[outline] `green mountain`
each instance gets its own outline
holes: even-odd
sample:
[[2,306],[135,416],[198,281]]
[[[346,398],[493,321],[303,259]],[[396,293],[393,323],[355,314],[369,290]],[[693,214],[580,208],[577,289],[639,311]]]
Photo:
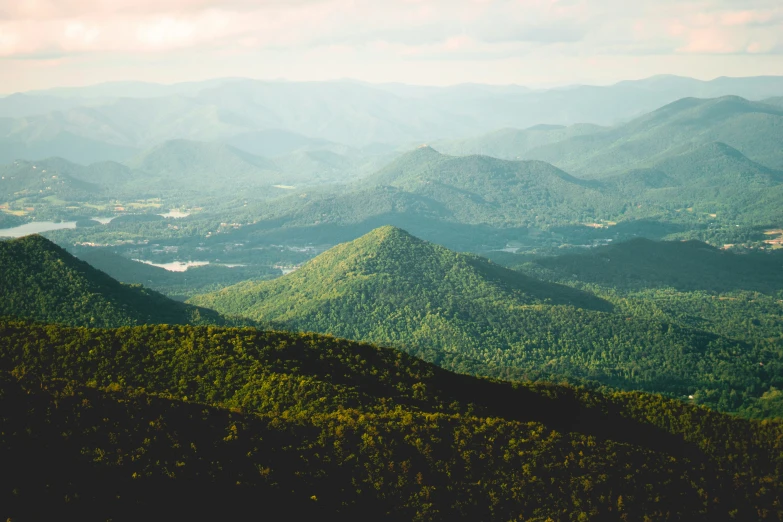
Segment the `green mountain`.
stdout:
[[[455,157],[441,154],[430,147],[421,147],[400,157],[376,173],[345,189],[299,194],[266,206],[262,211],[289,226],[359,223],[381,216],[388,220],[388,214],[406,214],[415,231],[430,227],[429,221],[434,220],[471,225],[490,225],[496,227],[540,226],[565,220],[580,221],[613,217],[624,205],[609,194],[604,194],[600,183],[579,180],[546,163],[538,161],[509,161],[483,156]],[[416,226],[414,214],[420,223]]]
[[783,96],[779,96],[775,97],[769,98],[762,100],[765,103],[779,107],[783,107]]
[[129,167],[139,172],[136,176],[136,180],[148,184],[153,183],[156,188],[168,188],[181,187],[186,189],[203,191],[211,189],[242,186],[268,186],[286,181],[271,161],[239,150],[224,144],[191,141],[187,140],[172,140],[145,151],[128,162]]
[[82,136],[66,131],[61,131],[50,135],[36,136],[29,138],[12,135],[4,137],[0,136],[0,163],[8,163],[18,160],[39,161],[46,158],[55,157],[61,157],[70,161],[85,164],[106,161],[124,161],[137,153],[137,149],[130,146],[119,145]]
[[501,383],[450,373],[396,351],[321,336],[238,329],[162,325],[115,329],[76,329],[0,321],[0,409],[4,426],[0,434],[0,464],[16,471],[0,476],[0,516],[13,519],[107,519],[115,520],[246,517],[249,509],[298,518],[329,517],[344,520],[644,520],[743,520],[779,517],[783,486],[783,452],[780,422],[751,422],[648,394],[604,394],[563,386]]
[[425,146],[404,154],[376,173],[346,186],[303,191],[255,207],[256,222],[241,233],[273,242],[282,241],[332,243],[349,240],[387,223],[409,230],[416,235],[457,249],[484,252],[502,248],[512,241],[527,241],[536,230],[569,227],[578,229],[571,234],[576,242],[584,233],[586,225],[626,221],[629,237],[633,237],[634,220],[660,220],[685,226],[705,226],[709,220],[725,226],[740,224],[773,225],[783,218],[777,200],[783,193],[783,174],[751,160],[732,147],[720,142],[686,144],[672,150],[646,168],[637,168],[598,180],[579,179],[547,163],[539,161],[511,161],[482,156],[447,156]]
[[[427,302],[435,304],[459,299],[476,303],[502,301],[518,306],[548,303],[606,310],[607,304],[589,294],[577,291],[568,287],[541,282],[477,257],[453,252],[443,247],[423,241],[395,227],[387,226],[379,228],[352,242],[339,245],[318,256],[287,276],[266,282],[245,282],[210,295],[197,297],[194,302],[209,303],[218,308],[249,316],[284,321],[300,316],[307,310],[316,313],[335,301],[376,299],[374,295],[390,300],[386,304],[376,300],[376,305],[389,313],[393,307],[405,308],[410,306],[412,313],[423,313],[418,308]],[[379,317],[367,317],[363,320],[373,324]],[[296,310],[291,309],[291,303],[296,303]]]
[[[783,365],[775,339],[753,343],[679,324],[664,317],[630,311],[622,301],[616,313],[612,305],[590,293],[533,279],[476,257],[459,254],[415,238],[393,227],[382,227],[354,241],[332,248],[292,273],[271,281],[247,282],[191,299],[191,303],[296,331],[314,331],[357,340],[393,345],[449,369],[468,373],[529,379],[589,381],[621,389],[650,391],[680,397],[695,394],[705,398],[703,403],[729,410],[751,409],[761,392],[783,384]],[[760,387],[751,392],[749,382]]]
[[330,150],[334,148],[347,148],[338,144],[321,139],[311,138],[304,135],[279,129],[265,129],[234,135],[224,141],[229,145],[254,155],[266,157],[275,157],[308,150]]
[[348,156],[327,150],[310,150],[308,151],[298,151],[274,158],[274,163],[279,170],[286,173],[289,183],[312,185],[317,184],[335,182],[344,182],[357,177],[368,168],[363,165],[369,163],[367,159],[354,156]]
[[734,148],[719,142],[711,142],[706,144],[688,147],[679,154],[674,154],[653,164],[652,169],[663,172],[677,186],[684,187],[703,188],[710,187],[735,190],[765,188],[783,184],[783,172],[771,169],[751,160]]
[[137,286],[124,285],[74,257],[53,243],[38,235],[34,235],[0,242],[0,271],[4,275],[0,281],[0,316],[9,316],[69,325],[105,327],[154,323],[188,324],[193,323],[226,324],[225,320],[215,312],[173,301],[156,292]]
[[783,256],[779,252],[738,254],[721,250],[698,241],[667,241],[659,242],[641,238],[621,243],[593,248],[583,253],[536,259],[535,263],[553,271],[563,279],[572,279],[622,289],[635,289],[673,287],[681,291],[704,290],[714,292],[729,292],[737,290],[746,290],[774,295],[783,290]]
[[572,137],[590,135],[606,129],[592,124],[577,124],[569,126],[540,124],[526,129],[516,129],[512,128],[502,129],[474,138],[437,142],[434,147],[446,154],[457,155],[484,155],[497,158],[514,160],[525,159],[527,153],[535,148],[555,143]]
[[662,160],[671,153],[677,153],[686,144],[699,144],[718,141],[737,149],[752,160],[771,168],[783,169],[783,155],[779,146],[782,136],[783,109],[762,102],[751,102],[735,95],[712,99],[684,98],[636,119],[601,132],[570,138],[529,151],[527,157],[548,161],[576,175],[597,178]]
[[663,210],[712,215],[730,223],[736,223],[741,221],[774,224],[783,219],[783,212],[773,201],[783,195],[783,172],[771,169],[752,161],[737,150],[721,142],[713,142],[701,145],[687,145],[678,153],[674,153],[644,169],[637,169],[602,180],[608,188],[616,189],[622,195],[635,203],[648,206],[653,205]]
[[54,196],[67,199],[89,199],[102,192],[103,187],[89,180],[89,176],[80,172],[87,169],[59,158],[50,158],[42,161],[30,161],[18,160],[8,164],[0,166],[0,197],[5,201],[13,200],[24,197]]

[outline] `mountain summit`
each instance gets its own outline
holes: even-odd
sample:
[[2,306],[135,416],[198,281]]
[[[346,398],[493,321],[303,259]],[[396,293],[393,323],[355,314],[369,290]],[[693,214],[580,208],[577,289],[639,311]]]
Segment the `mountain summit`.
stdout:
[[421,320],[430,314],[438,314],[445,309],[454,310],[464,303],[486,306],[499,302],[516,306],[536,304],[564,304],[578,307],[605,309],[607,304],[592,295],[563,286],[540,281],[500,266],[480,257],[457,253],[417,238],[394,226],[383,226],[351,242],[340,244],[318,256],[293,273],[272,281],[246,282],[197,298],[195,302],[249,317],[278,321],[298,321],[307,317],[338,313],[334,326],[363,321],[372,316],[392,321],[404,315]]
[[612,305],[593,295],[564,286],[537,280],[475,256],[458,253],[417,238],[398,228],[385,225],[351,242],[338,245],[310,261],[297,271],[272,281],[246,282],[192,299],[191,303],[273,324],[283,329],[321,332],[352,339],[393,345],[428,359],[454,357],[457,362],[444,364],[456,370],[464,359],[479,360],[483,351],[491,350],[494,356],[486,358],[489,365],[510,363],[528,343],[547,335],[540,329],[554,318],[558,321],[574,313],[603,318]]

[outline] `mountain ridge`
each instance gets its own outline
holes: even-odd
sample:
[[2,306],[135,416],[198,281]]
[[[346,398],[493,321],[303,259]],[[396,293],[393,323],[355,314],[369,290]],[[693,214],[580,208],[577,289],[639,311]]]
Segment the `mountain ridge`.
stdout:
[[0,287],[3,298],[0,303],[0,315],[77,326],[109,327],[153,323],[187,324],[192,323],[225,324],[229,323],[216,312],[174,301],[160,294],[137,285],[123,285],[104,273],[76,258],[60,247],[40,235],[30,235],[22,238],[0,241],[0,270],[3,274]]

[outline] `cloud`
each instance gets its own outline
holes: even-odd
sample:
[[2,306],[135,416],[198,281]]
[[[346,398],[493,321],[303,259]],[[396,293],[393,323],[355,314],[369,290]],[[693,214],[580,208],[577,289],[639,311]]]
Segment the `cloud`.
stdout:
[[4,37],[3,55],[28,54],[52,48],[76,52],[145,52],[215,44],[245,48],[253,44],[262,47],[337,45],[361,46],[380,40],[409,45],[427,45],[449,39],[466,37],[485,42],[540,42],[579,41],[585,30],[574,23],[575,4],[546,0],[383,1],[379,0],[265,0],[260,1],[238,0],[219,2],[212,0],[24,0],[18,1],[0,0],[0,28]]
[[[438,77],[432,61],[458,72],[456,64],[465,61],[465,69],[503,77],[491,67],[504,68],[511,61],[543,68],[542,75],[565,74],[579,63],[621,63],[620,57],[658,64],[689,62],[699,71],[697,61],[712,55],[719,58],[773,56],[783,53],[783,6],[779,0],[667,0],[345,0],[0,0],[0,75],[5,79],[42,64],[30,74],[42,78],[45,70],[93,71],[110,66],[117,70],[158,71],[184,70],[182,63],[205,64],[196,69],[201,77],[242,74],[244,64],[262,63],[285,77],[287,71],[319,70],[319,74],[361,75],[371,65],[382,71],[385,64]],[[616,75],[624,73],[619,64]]]
[[676,48],[676,52],[698,54],[747,54],[779,52],[783,39],[783,7],[773,8],[734,10],[709,10],[685,14],[669,22],[668,33],[681,43]]

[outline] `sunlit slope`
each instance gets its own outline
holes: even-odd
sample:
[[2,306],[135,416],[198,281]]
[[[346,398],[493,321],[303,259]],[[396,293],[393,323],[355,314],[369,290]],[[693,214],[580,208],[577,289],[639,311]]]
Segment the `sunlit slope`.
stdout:
[[744,397],[747,382],[763,382],[768,369],[757,365],[765,346],[752,347],[746,343],[644,315],[614,313],[610,304],[592,294],[531,278],[476,257],[459,254],[420,240],[394,227],[383,227],[357,240],[333,248],[292,273],[272,281],[247,282],[192,299],[192,303],[270,323],[286,329],[322,332],[353,339],[393,345],[452,369],[472,373],[542,379],[590,380],[623,389],[638,389],[684,396],[699,390],[734,389]]

